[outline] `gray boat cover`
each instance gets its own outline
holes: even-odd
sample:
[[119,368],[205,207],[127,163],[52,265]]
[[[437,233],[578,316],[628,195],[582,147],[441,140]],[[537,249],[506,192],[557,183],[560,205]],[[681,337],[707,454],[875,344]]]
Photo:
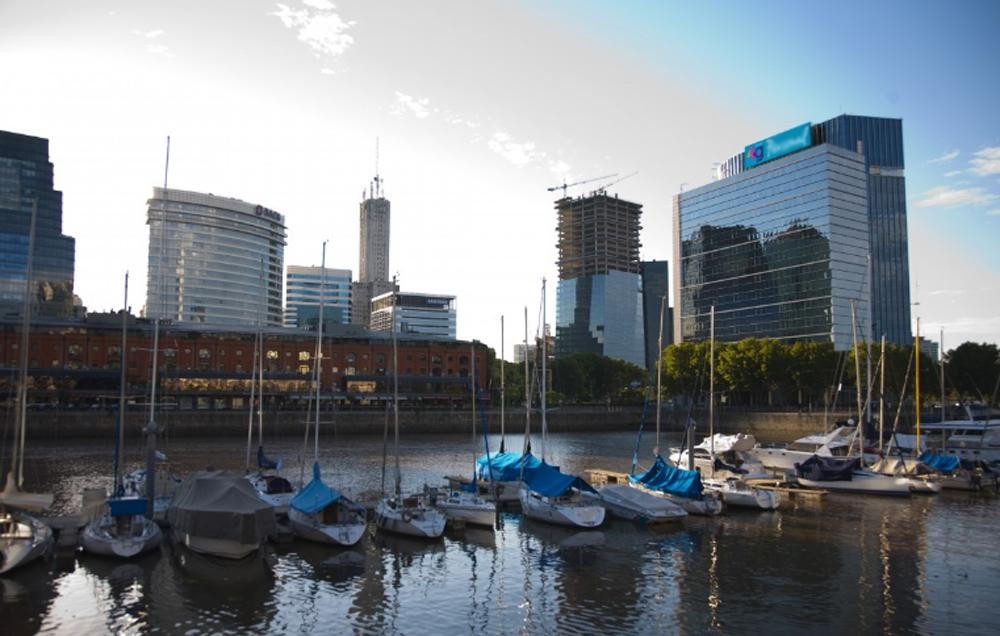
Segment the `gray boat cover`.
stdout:
[[236,541],[246,544],[260,543],[276,532],[274,508],[261,500],[252,485],[244,477],[218,472],[205,472],[192,475],[182,484],[173,498],[167,513],[167,520],[174,528],[198,537]]

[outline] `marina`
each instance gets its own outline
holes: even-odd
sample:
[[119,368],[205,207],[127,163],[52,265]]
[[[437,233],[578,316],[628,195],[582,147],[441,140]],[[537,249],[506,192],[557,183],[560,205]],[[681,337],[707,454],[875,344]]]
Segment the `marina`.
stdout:
[[[728,510],[719,517],[688,516],[674,523],[649,525],[609,518],[597,529],[581,530],[523,518],[515,508],[504,508],[498,529],[470,525],[447,529],[442,540],[428,541],[375,530],[373,522],[355,547],[344,548],[283,536],[244,560],[232,561],[205,556],[169,540],[160,548],[130,560],[104,559],[65,547],[0,579],[4,591],[0,614],[15,634],[156,631],[168,633],[311,631],[486,633],[617,630],[630,633],[732,631],[765,624],[780,632],[821,624],[836,632],[858,631],[993,633],[993,599],[1000,590],[1000,566],[987,556],[993,549],[999,502],[994,494],[954,491],[931,497],[896,498],[796,490],[778,485],[782,505],[775,511]],[[84,490],[109,486],[105,444],[76,440],[32,443],[27,450],[26,477],[56,497],[52,512],[64,521],[79,510]],[[378,497],[382,451],[381,436],[329,436],[323,439],[320,467],[347,497],[371,506]],[[627,478],[632,434],[613,433],[549,434],[547,456],[561,469],[594,480],[598,473]],[[410,436],[401,440],[402,493],[416,492],[468,469],[468,434]],[[184,475],[207,467],[242,472],[243,458],[231,439],[173,440],[163,448],[175,470]],[[312,452],[302,458],[300,438],[268,438],[269,452],[283,459],[288,475],[298,475],[297,461],[313,462]],[[652,439],[640,448],[639,458],[652,458]],[[507,436],[507,447],[520,448],[520,436]],[[74,466],[54,460],[73,455]]]

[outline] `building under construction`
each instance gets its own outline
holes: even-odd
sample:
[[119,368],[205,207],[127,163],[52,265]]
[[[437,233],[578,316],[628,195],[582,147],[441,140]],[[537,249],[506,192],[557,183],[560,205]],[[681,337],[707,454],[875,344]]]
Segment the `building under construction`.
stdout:
[[608,195],[602,189],[586,197],[560,199],[555,203],[558,219],[559,282],[557,293],[556,356],[586,352],[622,359],[640,366],[645,366],[643,314],[640,271],[639,240],[641,205]]

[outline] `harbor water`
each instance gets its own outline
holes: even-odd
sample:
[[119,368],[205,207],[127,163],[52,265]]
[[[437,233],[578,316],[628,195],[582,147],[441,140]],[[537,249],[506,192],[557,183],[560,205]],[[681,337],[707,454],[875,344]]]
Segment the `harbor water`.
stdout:
[[[168,634],[263,633],[669,633],[740,632],[763,629],[770,633],[929,633],[993,634],[1000,623],[1000,557],[996,554],[1000,506],[997,496],[946,491],[940,495],[896,498],[839,495],[787,503],[775,512],[729,511],[719,518],[691,518],[660,529],[613,521],[594,531],[581,531],[524,520],[516,512],[504,512],[500,529],[448,530],[443,541],[427,542],[371,532],[353,549],[338,549],[299,541],[269,546],[259,556],[240,563],[219,562],[170,544],[138,560],[118,561],[78,553],[40,560],[0,578],[0,631],[5,634],[163,633]],[[111,448],[103,442],[67,441],[28,444],[25,481],[30,490],[55,492],[55,515],[78,511],[83,489],[110,486]],[[382,436],[327,436],[320,455],[324,480],[357,498],[376,497],[381,488],[384,444]],[[470,474],[474,454],[471,435],[409,435],[400,444],[404,491],[442,484],[444,474]],[[632,461],[635,435],[624,433],[551,434],[545,447],[546,460],[571,473],[597,468],[628,472]],[[243,471],[245,442],[233,438],[166,440],[167,469],[182,474],[207,467]],[[296,484],[312,460],[311,448],[303,463],[301,440],[282,438],[266,442],[267,455],[283,458],[283,474]],[[653,435],[646,434],[638,454],[640,466],[652,458]],[[136,439],[127,450],[130,467],[139,465],[140,450]],[[385,486],[393,484],[393,450],[390,436]],[[508,450],[521,450],[520,436],[507,437]],[[539,456],[542,442],[535,436],[532,451]]]

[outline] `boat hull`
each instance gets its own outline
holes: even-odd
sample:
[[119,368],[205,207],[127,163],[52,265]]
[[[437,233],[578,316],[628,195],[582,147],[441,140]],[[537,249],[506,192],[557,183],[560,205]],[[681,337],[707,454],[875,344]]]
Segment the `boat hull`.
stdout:
[[28,514],[9,510],[0,512],[0,521],[2,521],[2,530],[0,530],[0,575],[28,563],[41,556],[49,549],[53,542],[53,535],[51,529],[46,525]]
[[375,518],[377,527],[383,530],[409,536],[428,539],[439,539],[443,534],[446,523],[446,518],[441,512],[429,507],[421,506],[394,506],[387,499],[382,499],[377,503],[375,511]]
[[895,496],[909,496],[911,492],[909,479],[902,477],[893,477],[864,473],[855,473],[851,481],[816,481],[799,477],[798,482],[802,487],[847,493]]
[[159,527],[155,522],[141,517],[132,523],[140,524],[138,532],[118,533],[113,519],[106,517],[102,517],[87,525],[81,535],[81,542],[84,550],[97,555],[124,558],[131,558],[160,546],[162,539],[162,534]]
[[706,490],[710,490],[719,494],[726,506],[762,510],[776,510],[780,504],[780,494],[774,491],[755,488],[749,485],[725,481],[705,480],[703,483]]
[[234,560],[243,559],[260,549],[261,543],[241,543],[234,540],[201,537],[182,531],[174,529],[174,540],[192,551],[211,556]]
[[676,522],[687,517],[687,512],[682,508],[666,499],[654,496],[641,490],[619,485],[609,485],[600,489],[600,500],[607,511],[613,516],[626,520],[649,524],[656,524]]
[[723,504],[720,498],[716,497],[704,497],[701,499],[691,499],[655,490],[649,489],[642,485],[629,482],[630,486],[654,496],[663,498],[679,506],[690,515],[707,516],[714,516],[723,513]]
[[520,498],[523,514],[529,518],[554,524],[585,528],[593,528],[599,526],[603,523],[606,512],[604,506],[596,501],[590,502],[580,499],[573,501],[553,501],[546,497],[541,496],[525,488],[520,491]]
[[437,506],[449,520],[457,521],[480,526],[493,527],[496,522],[496,507],[494,503],[482,500],[478,497],[457,497],[453,495],[437,502]]
[[304,539],[320,543],[344,546],[352,546],[358,543],[364,534],[368,524],[361,519],[352,523],[342,523],[324,524],[319,514],[312,515],[301,512],[293,507],[289,509],[288,518],[293,531],[298,536]]

